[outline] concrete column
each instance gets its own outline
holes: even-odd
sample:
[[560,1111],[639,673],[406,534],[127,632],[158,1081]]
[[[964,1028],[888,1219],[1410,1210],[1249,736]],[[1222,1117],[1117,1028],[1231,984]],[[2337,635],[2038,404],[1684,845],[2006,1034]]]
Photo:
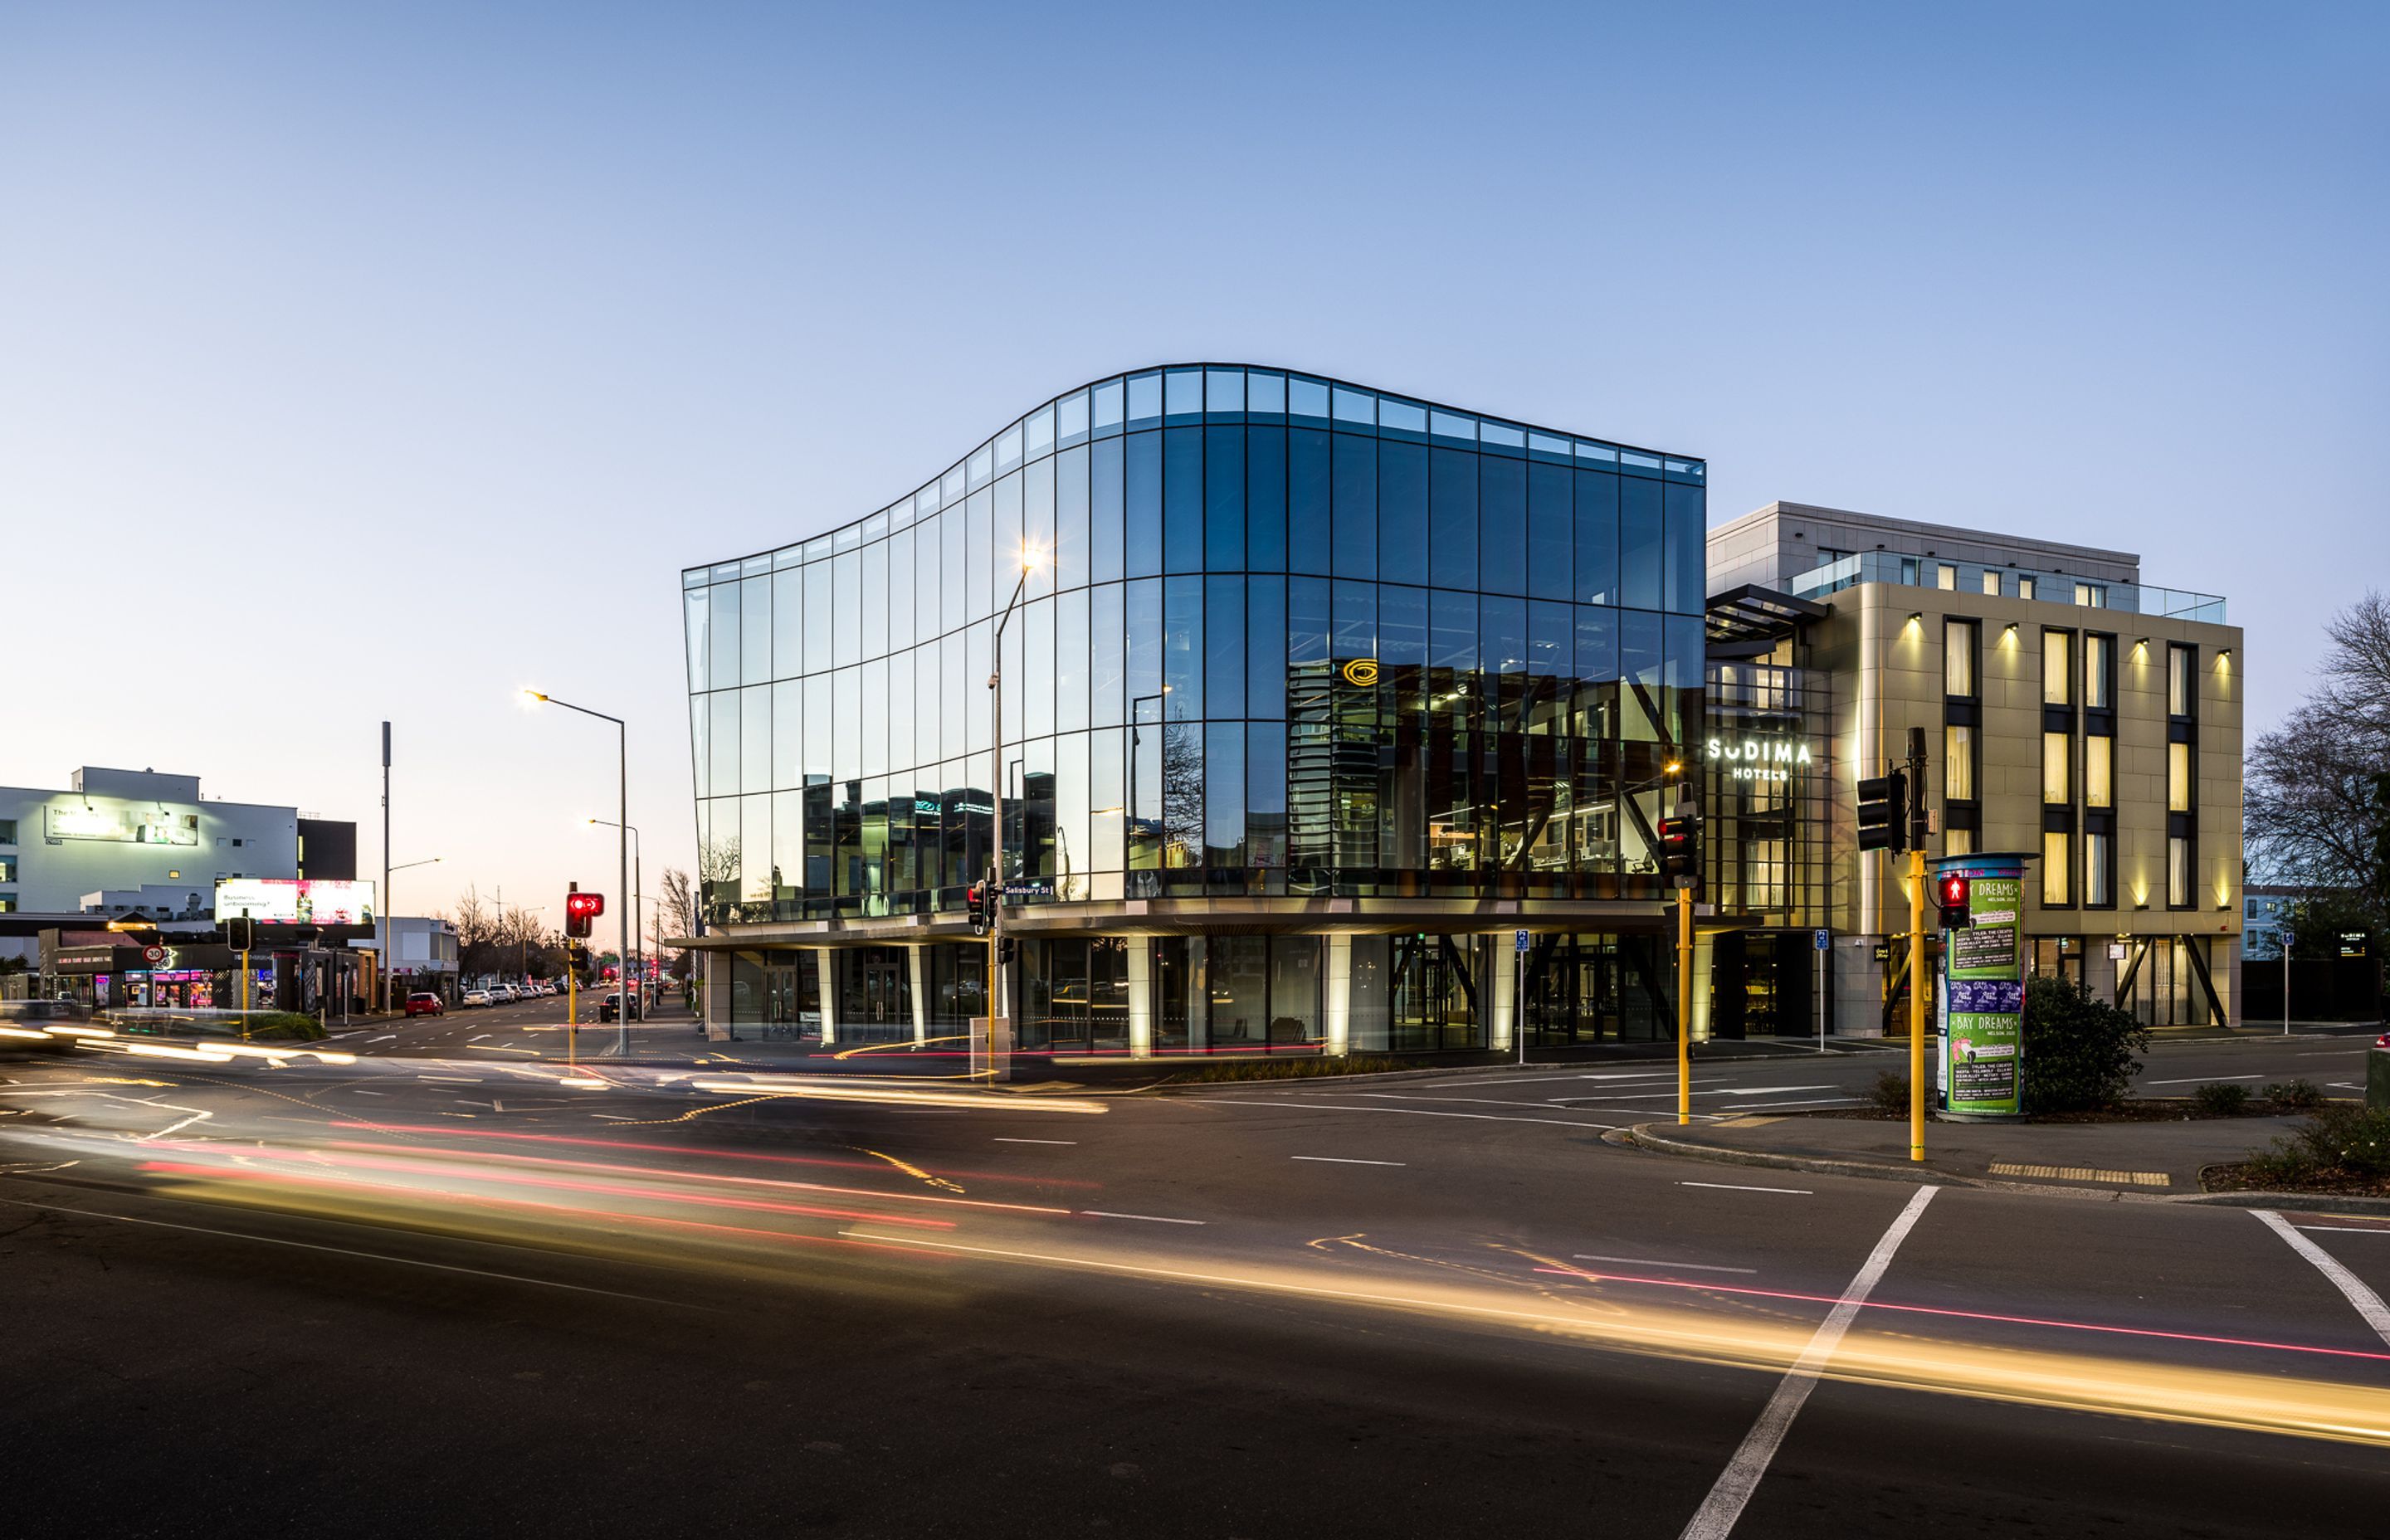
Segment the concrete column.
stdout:
[[909,969],[909,995],[914,1040],[917,1046],[925,1045],[929,1037],[928,1007],[924,981],[924,947],[922,943],[908,943],[906,947]]
[[1324,1053],[1330,1057],[1348,1057],[1350,1050],[1350,1011],[1352,953],[1351,939],[1348,935],[1331,934],[1327,937],[1323,1035],[1325,1040]]
[[826,1047],[837,1042],[836,1031],[837,984],[834,967],[835,950],[829,948],[816,948],[815,953],[817,964],[819,986],[818,994],[823,1044]]
[[1150,1059],[1153,1051],[1150,985],[1150,939],[1143,936],[1132,936],[1126,941],[1126,979],[1128,994],[1129,1057],[1134,1059]]
[[1515,933],[1506,930],[1493,935],[1496,953],[1495,965],[1491,971],[1492,999],[1488,1002],[1489,1045],[1494,1051],[1509,1051],[1513,1047],[1520,953],[1515,948]]
[[731,969],[728,957],[711,950],[700,953],[701,986],[705,1004],[705,1017],[708,1040],[726,1041],[732,1036],[732,1010]]

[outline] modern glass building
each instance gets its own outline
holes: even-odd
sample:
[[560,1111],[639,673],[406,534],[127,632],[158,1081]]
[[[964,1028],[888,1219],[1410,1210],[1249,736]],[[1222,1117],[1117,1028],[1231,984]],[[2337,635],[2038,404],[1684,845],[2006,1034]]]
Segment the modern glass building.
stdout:
[[[716,1029],[839,1042],[949,1038],[983,1007],[984,946],[971,942],[964,892],[992,862],[994,787],[1003,787],[1009,1010],[1022,1051],[1109,1053],[1390,1051],[1509,1046],[1520,1001],[1539,1041],[1667,1035],[1674,999],[1653,827],[1702,731],[1704,643],[1704,463],[1278,369],[1205,363],[1110,377],[1042,404],[893,505],[794,544],[683,572],[709,1005]],[[1001,666],[1001,762],[989,679]]]

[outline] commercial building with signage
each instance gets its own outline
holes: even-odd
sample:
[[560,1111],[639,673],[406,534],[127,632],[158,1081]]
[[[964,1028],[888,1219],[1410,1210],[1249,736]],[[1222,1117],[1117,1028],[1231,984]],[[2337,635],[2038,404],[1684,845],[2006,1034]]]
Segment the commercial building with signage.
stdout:
[[187,921],[212,921],[216,883],[238,879],[354,879],[355,825],[305,815],[298,808],[203,798],[197,776],[85,766],[74,771],[65,790],[0,787],[0,956],[36,956],[41,930],[90,922],[89,917]]
[[[1107,378],[1043,403],[889,506],[781,546],[683,573],[691,718],[710,1020],[716,1030],[835,1042],[949,1038],[983,1009],[985,946],[971,943],[964,892],[995,859],[994,789],[1003,788],[1009,1009],[1022,1050],[1063,1054],[1396,1052],[1660,1037],[1673,1033],[1674,973],[1654,827],[1704,738],[1704,463],[1286,370],[1207,363]],[[1003,718],[986,684],[1001,663]]]
[[[1844,1033],[1876,1033],[1904,1019],[1897,981],[1908,903],[1903,867],[1856,848],[1855,784],[1905,756],[1910,729],[1922,729],[1929,760],[1922,797],[1934,820],[1929,854],[2023,852],[2025,965],[2080,981],[2154,1026],[2238,1021],[2241,994],[2242,644],[2218,597],[2144,584],[2136,555],[1779,502],[1709,533],[1715,731],[1733,773],[1789,768],[1784,841],[1745,841],[1740,857],[1714,848],[1711,893],[1728,915],[1766,911],[1780,891],[1780,924],[1811,937],[1825,930],[1830,1024]],[[1710,802],[1731,823],[1741,782],[1711,772]],[[1797,733],[1811,761],[1785,765],[1785,743]],[[1750,659],[1717,656],[1740,626]],[[1741,734],[1727,720],[1748,708],[1758,723]]]

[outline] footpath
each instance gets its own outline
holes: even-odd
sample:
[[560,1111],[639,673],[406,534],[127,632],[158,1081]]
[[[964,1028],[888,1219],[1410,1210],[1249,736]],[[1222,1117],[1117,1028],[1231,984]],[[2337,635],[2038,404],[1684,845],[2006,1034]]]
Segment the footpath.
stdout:
[[1927,1123],[1923,1162],[1909,1161],[1908,1122],[1836,1117],[1745,1115],[1713,1123],[1648,1123],[1607,1136],[1612,1141],[1665,1155],[1751,1167],[2075,1196],[2110,1200],[2135,1200],[2390,1213],[2390,1200],[2311,1194],[2204,1193],[2200,1175],[2204,1167],[2238,1162],[2300,1123],[2296,1116],[2280,1116],[2103,1123]]

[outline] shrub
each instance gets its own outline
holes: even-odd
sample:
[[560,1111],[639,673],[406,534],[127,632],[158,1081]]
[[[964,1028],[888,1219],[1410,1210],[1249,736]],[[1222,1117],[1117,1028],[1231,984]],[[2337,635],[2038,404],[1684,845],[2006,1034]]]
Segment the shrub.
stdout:
[[1910,1106],[1910,1082],[1905,1074],[1887,1071],[1878,1073],[1869,1094],[1869,1101],[1877,1111],[1889,1115],[1907,1116]]
[[[252,1038],[285,1039],[314,1041],[327,1037],[329,1033],[315,1016],[306,1013],[274,1011],[251,1013],[247,1020],[247,1033]],[[237,1033],[241,1029],[236,1024],[232,1029]]]
[[2253,1154],[2247,1163],[2251,1175],[2260,1181],[2298,1182],[2335,1176],[2379,1178],[2390,1175],[2390,1110],[2375,1110],[2355,1105],[2326,1105],[2321,1107],[2291,1135],[2276,1139],[2268,1149]]
[[2325,1099],[2321,1089],[2307,1080],[2296,1079],[2288,1082],[2272,1084],[2265,1087],[2264,1096],[2277,1109],[2304,1111],[2310,1111],[2321,1106]]
[[2105,1110],[2122,1099],[2140,1063],[2133,1055],[2149,1046],[2150,1033],[2127,1013],[2094,998],[2083,985],[2038,974],[2026,980],[2023,1030],[2024,1054],[2023,1108],[2028,1113]]
[[2203,1084],[2194,1087],[2191,1097],[2200,1113],[2214,1116],[2237,1116],[2244,1111],[2250,1097],[2246,1086],[2236,1083],[2218,1082]]

